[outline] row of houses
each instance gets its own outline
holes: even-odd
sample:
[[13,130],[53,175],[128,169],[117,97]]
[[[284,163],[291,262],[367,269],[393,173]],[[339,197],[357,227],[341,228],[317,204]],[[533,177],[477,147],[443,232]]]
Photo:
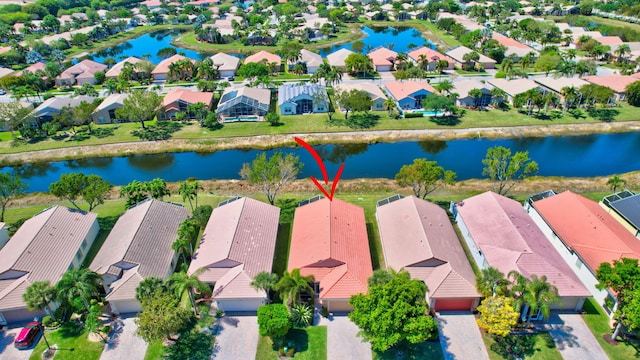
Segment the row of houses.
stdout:
[[[439,206],[418,198],[397,195],[377,202],[376,215],[386,268],[409,271],[412,278],[423,281],[428,287],[426,298],[432,310],[474,310],[481,297],[475,287],[475,276],[469,261],[474,261],[480,269],[492,266],[506,274],[514,270],[526,276],[546,276],[549,282],[558,288],[560,302],[552,306],[556,309],[580,311],[586,298],[593,296],[612,315],[617,303],[612,291],[596,289],[595,272],[601,263],[628,258],[640,259],[639,220],[640,196],[626,191],[606,197],[600,204],[569,191],[558,194],[552,191],[533,196],[524,204],[492,192],[486,192],[450,205],[450,209],[463,237],[459,240],[447,213]],[[188,269],[188,274],[198,273],[199,278],[213,288],[212,297],[218,309],[229,312],[252,312],[267,301],[267,294],[249,285],[258,272],[272,272],[280,211],[277,207],[245,197],[235,197],[219,204],[210,217]],[[315,296],[330,312],[346,312],[350,310],[349,300],[352,295],[367,292],[367,279],[374,273],[363,208],[338,199],[317,197],[303,202],[295,209],[287,270],[299,269],[302,275],[313,275]],[[0,324],[24,320],[39,314],[28,311],[22,297],[27,287],[35,281],[57,282],[67,270],[81,266],[99,231],[96,214],[54,206],[30,218],[0,250]],[[121,215],[88,268],[101,274],[110,308],[115,314],[141,311],[140,303],[135,299],[135,289],[145,277],[165,278],[175,271],[178,256],[170,246],[176,239],[179,225],[189,213],[182,205],[147,199]],[[466,243],[472,259],[466,257],[460,240]]]

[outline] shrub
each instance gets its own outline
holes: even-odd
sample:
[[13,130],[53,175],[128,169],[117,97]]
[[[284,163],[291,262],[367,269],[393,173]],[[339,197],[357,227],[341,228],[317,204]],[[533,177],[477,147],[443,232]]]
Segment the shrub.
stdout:
[[108,334],[110,332],[111,328],[109,325],[105,325],[102,329],[102,331],[104,334]]
[[323,306],[322,309],[322,315],[324,318],[328,318],[329,314],[327,307]]
[[506,73],[501,71],[499,71],[495,74],[495,78],[506,78]]
[[303,304],[295,304],[291,309],[291,319],[294,326],[299,327],[306,327],[310,326],[313,320],[313,310],[310,306]]
[[50,327],[51,321],[51,316],[48,315],[43,317],[42,322],[43,326],[48,327]]
[[423,117],[423,114],[418,112],[408,112],[404,114],[405,118],[419,118]]

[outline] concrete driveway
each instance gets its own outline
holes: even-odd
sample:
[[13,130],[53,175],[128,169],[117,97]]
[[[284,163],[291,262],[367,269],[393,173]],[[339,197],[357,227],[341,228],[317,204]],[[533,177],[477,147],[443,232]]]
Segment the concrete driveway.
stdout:
[[249,316],[240,316],[226,315],[220,319],[219,328],[215,335],[216,337],[212,358],[222,360],[255,359],[259,335],[257,316],[253,315]]
[[555,343],[563,358],[570,360],[592,360],[609,359],[599,344],[594,336],[579,314],[566,314],[552,313],[549,319],[546,323],[537,326],[539,329],[549,331]]
[[102,354],[99,360],[118,360],[122,359],[133,360],[143,360],[148,346],[146,342],[135,334],[137,327],[134,315],[129,316],[122,316],[113,322],[113,329],[105,346]]
[[439,337],[445,360],[455,359],[462,360],[470,359],[479,360],[488,360],[488,354],[474,316],[468,312],[442,312],[437,314],[436,318],[438,322],[439,332]]
[[321,318],[319,325],[327,326],[327,359],[348,359],[369,360],[372,358],[371,345],[367,342],[363,342],[361,338],[357,336],[359,330],[357,326],[350,321],[345,314],[344,316],[332,316],[331,319]]
[[29,359],[33,351],[33,347],[38,343],[34,341],[34,345],[30,348],[25,350],[19,350],[14,347],[13,343],[16,337],[22,328],[23,323],[19,325],[12,325],[8,328],[3,328],[3,330],[0,330],[0,359],[5,360],[20,360]]

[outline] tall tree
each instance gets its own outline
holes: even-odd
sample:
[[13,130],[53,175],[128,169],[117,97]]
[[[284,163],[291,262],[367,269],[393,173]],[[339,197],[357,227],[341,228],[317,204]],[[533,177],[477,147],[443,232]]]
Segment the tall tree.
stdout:
[[170,336],[182,330],[191,322],[192,318],[191,312],[180,305],[180,299],[167,292],[161,291],[157,291],[150,297],[142,302],[142,311],[135,320],[138,327],[136,334],[148,342],[162,340],[165,338],[170,339]]
[[519,151],[512,155],[511,150],[501,146],[495,146],[488,149],[485,157],[482,161],[484,166],[482,174],[488,176],[494,183],[494,190],[503,195],[507,193],[515,185],[517,180],[520,180],[536,174],[538,171],[538,164],[529,158],[528,151]]
[[211,289],[208,284],[201,281],[198,276],[206,270],[205,268],[200,268],[190,275],[185,272],[178,272],[171,275],[167,281],[169,288],[173,290],[174,293],[179,299],[186,290],[188,292],[193,310],[196,316],[198,315],[197,305],[195,299],[194,290],[196,290],[200,293],[208,295],[211,295]]
[[272,291],[275,287],[278,281],[278,275],[274,273],[270,273],[265,271],[262,271],[256,275],[253,279],[250,284],[253,288],[257,290],[261,290],[265,291],[268,297],[268,302],[272,301],[271,300],[271,295]]
[[268,305],[259,306],[257,313],[257,319],[259,327],[259,333],[263,336],[268,336],[272,339],[274,343],[278,343],[288,332],[291,327],[291,321],[289,311],[285,305],[281,304],[272,304]]
[[4,218],[5,212],[7,206],[12,200],[16,199],[25,195],[28,188],[28,184],[24,183],[16,172],[0,172],[0,204],[1,208],[0,215],[0,222],[4,222]]
[[617,175],[614,176],[608,179],[607,183],[610,187],[612,191],[612,192],[616,192],[618,188],[622,188],[626,184],[626,180],[623,179]]
[[[202,185],[198,181],[192,180],[188,180],[181,183],[179,186],[178,192],[182,197],[183,202],[188,200],[190,206],[193,212],[198,206],[197,202],[198,190],[202,190]],[[195,208],[193,202],[195,199]]]
[[156,291],[165,291],[165,286],[164,282],[161,278],[153,277],[147,277],[140,282],[136,289],[135,299],[142,303],[142,302],[152,297]]
[[615,341],[620,332],[623,325],[627,325],[631,319],[637,319],[639,315],[636,312],[627,318],[627,311],[638,309],[635,306],[627,307],[627,305],[639,301],[633,297],[640,295],[640,267],[637,259],[623,258],[620,260],[614,260],[613,263],[605,262],[601,264],[596,271],[596,278],[598,282],[595,287],[601,290],[611,289],[616,296],[618,303],[615,315],[617,322],[613,333],[611,339]]
[[367,112],[370,110],[372,105],[372,101],[370,96],[367,92],[362,90],[353,89],[349,91],[336,91],[335,96],[336,100],[340,106],[345,112],[345,120],[348,120],[348,115],[349,111],[360,112],[358,111]]
[[446,170],[435,161],[428,161],[426,158],[414,159],[413,165],[403,165],[395,177],[396,182],[402,187],[411,186],[415,196],[424,199],[427,195],[441,187],[447,185],[451,185],[455,183],[456,173],[450,170]]
[[152,180],[144,183],[145,185],[145,189],[149,195],[153,199],[162,200],[166,196],[171,196],[170,192],[164,180],[160,178],[156,178]]
[[297,156],[290,154],[283,155],[282,152],[276,151],[268,160],[265,153],[260,153],[251,164],[244,163],[240,173],[242,179],[247,180],[251,185],[255,186],[265,193],[269,202],[273,205],[276,197],[281,189],[296,178],[303,165]]
[[73,113],[76,125],[87,125],[88,133],[92,133],[92,129],[91,125],[93,121],[92,117],[92,113],[93,113],[97,106],[97,105],[87,102],[83,101],[79,104],[73,109]]
[[143,129],[146,129],[145,122],[152,119],[157,115],[162,99],[156,92],[152,91],[135,90],[123,102],[123,106],[115,111],[118,118],[127,120],[140,122]]
[[126,203],[127,208],[131,207],[148,198],[148,197],[144,183],[137,180],[133,180],[132,182],[120,188],[120,196],[123,197],[123,196],[127,198]]
[[48,280],[37,281],[30,284],[26,289],[23,295],[23,299],[27,305],[28,310],[33,311],[41,311],[46,308],[48,313],[55,322],[54,310],[51,307],[51,302],[55,301],[57,296],[56,288],[52,286]]
[[476,288],[482,295],[486,297],[500,295],[506,295],[509,282],[505,277],[505,275],[496,268],[492,267],[488,267],[482,269],[476,276]]
[[640,106],[640,80],[634,82],[627,85],[625,89],[626,98],[628,103],[633,106],[638,107]]
[[532,274],[530,279],[528,279],[523,298],[524,301],[529,308],[527,319],[527,322],[530,323],[532,317],[540,311],[544,319],[548,319],[550,315],[551,305],[558,303],[560,301],[557,288],[548,282],[545,275],[539,277],[535,274]]
[[108,181],[104,180],[101,176],[93,174],[87,176],[79,172],[72,173],[62,174],[59,180],[50,184],[49,189],[51,194],[61,199],[67,200],[75,207],[79,210],[82,210],[76,201],[80,197],[89,204],[89,212],[97,206],[104,203],[106,198],[113,187]]
[[287,305],[290,308],[293,303],[298,303],[301,293],[306,292],[310,294],[314,294],[314,291],[310,284],[314,279],[312,275],[306,276],[301,275],[300,269],[295,268],[290,273],[286,271],[275,286],[275,290],[279,292],[281,297]]
[[78,303],[79,301],[86,309],[88,311],[90,310],[89,303],[91,298],[98,295],[98,291],[99,283],[101,279],[100,275],[86,268],[81,268],[77,269],[72,269],[67,271],[58,282],[56,286],[58,298],[64,300],[69,304],[74,306],[76,309],[80,307]]
[[359,294],[351,297],[350,302],[354,309],[349,315],[349,319],[360,328],[358,335],[370,343],[373,350],[379,352],[385,351],[392,347],[406,342],[414,344],[423,342],[437,336],[437,325],[434,319],[428,315],[428,306],[425,299],[427,288],[424,282],[411,279],[409,273],[400,270],[390,280],[382,285],[368,286],[368,294]]

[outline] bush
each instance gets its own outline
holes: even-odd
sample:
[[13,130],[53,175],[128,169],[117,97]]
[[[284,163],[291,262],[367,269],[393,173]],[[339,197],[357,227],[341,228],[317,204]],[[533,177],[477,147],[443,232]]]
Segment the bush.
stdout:
[[102,328],[102,332],[105,334],[109,334],[109,333],[111,329],[112,328],[108,325],[106,325]]
[[506,78],[506,73],[501,71],[499,71],[495,74],[495,78]]
[[328,318],[329,314],[327,307],[323,306],[322,309],[322,315],[324,318]]
[[306,327],[310,326],[313,320],[313,310],[310,306],[303,304],[297,304],[292,306],[291,311],[291,319],[294,326],[299,327]]
[[419,118],[423,117],[423,114],[418,112],[408,112],[404,114],[405,119],[406,118]]
[[51,316],[48,315],[43,317],[42,322],[43,326],[48,327],[50,327],[51,321]]

